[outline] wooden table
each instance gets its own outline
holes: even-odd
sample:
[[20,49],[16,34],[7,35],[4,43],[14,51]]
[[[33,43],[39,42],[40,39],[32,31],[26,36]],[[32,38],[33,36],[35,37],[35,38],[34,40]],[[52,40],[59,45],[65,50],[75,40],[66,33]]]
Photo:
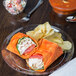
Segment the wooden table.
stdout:
[[[13,31],[18,28],[22,26],[27,26],[29,24],[38,24],[43,23],[47,21],[52,25],[56,26],[60,28],[66,32],[70,35],[74,42],[75,47],[76,49],[76,33],[75,35],[76,31],[76,23],[67,23],[65,20],[66,16],[63,16],[59,15],[61,16],[58,15],[54,12],[53,12],[51,7],[48,1],[49,0],[44,0],[44,4],[39,7],[33,14],[31,17],[29,22],[23,22],[23,23],[16,21],[26,14],[34,7],[38,0],[28,0],[28,2],[24,12],[19,15],[15,16],[13,16],[6,11],[3,5],[3,0],[0,0],[0,49],[1,51],[1,47],[2,43],[6,37],[8,35]],[[22,74],[18,72],[17,72],[9,67],[4,61],[2,58],[1,53],[0,51],[0,76],[27,76]],[[73,57],[76,57],[76,52],[75,52]]]

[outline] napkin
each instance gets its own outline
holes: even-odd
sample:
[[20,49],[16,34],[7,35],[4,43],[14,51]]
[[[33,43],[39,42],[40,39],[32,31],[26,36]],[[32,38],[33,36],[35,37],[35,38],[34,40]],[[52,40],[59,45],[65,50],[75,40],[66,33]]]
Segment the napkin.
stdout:
[[76,76],[76,58],[73,59],[61,67],[59,69],[55,71],[51,74],[48,76]]

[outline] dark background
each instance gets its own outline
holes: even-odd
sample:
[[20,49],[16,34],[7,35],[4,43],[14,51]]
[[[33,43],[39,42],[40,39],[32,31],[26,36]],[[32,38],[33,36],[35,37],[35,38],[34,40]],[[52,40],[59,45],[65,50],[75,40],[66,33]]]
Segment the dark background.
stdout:
[[[0,50],[1,52],[1,47],[2,43],[6,37],[8,35],[13,31],[18,28],[22,26],[26,26],[30,24],[38,24],[43,23],[47,21],[52,25],[56,26],[60,28],[69,34],[73,41],[74,41],[75,49],[76,47],[76,23],[69,23],[65,21],[65,18],[68,16],[66,15],[67,16],[58,15],[54,12],[53,12],[48,0],[44,0],[44,3],[35,11],[31,17],[29,22],[22,22],[24,23],[18,22],[19,19],[25,15],[35,6],[38,1],[39,0],[28,0],[28,1],[27,5],[25,9],[21,14],[14,16],[13,16],[6,11],[3,5],[3,0],[0,0]],[[6,64],[2,58],[1,53],[0,51],[0,76],[27,76],[22,74],[18,72],[17,72],[12,69]],[[76,53],[75,51],[73,58],[76,57]]]

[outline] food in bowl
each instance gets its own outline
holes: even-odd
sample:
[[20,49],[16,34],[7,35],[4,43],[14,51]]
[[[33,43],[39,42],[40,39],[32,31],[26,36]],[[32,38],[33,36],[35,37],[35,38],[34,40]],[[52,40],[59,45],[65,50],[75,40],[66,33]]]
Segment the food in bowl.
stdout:
[[49,0],[50,5],[54,8],[53,9],[56,13],[65,15],[73,13],[76,11],[76,2],[75,4],[76,1],[74,0]]
[[[50,65],[54,63],[54,61],[58,59],[62,54],[64,54],[65,51],[67,51],[65,52],[70,51],[68,50],[72,48],[72,46],[71,42],[67,41],[66,42],[65,44],[69,44],[66,46],[70,46],[68,47],[64,46],[63,43],[64,41],[61,37],[61,33],[57,32],[55,32],[53,28],[52,29],[50,25],[47,21],[46,23],[38,25],[34,30],[27,31],[26,34],[19,32],[13,35],[13,36],[8,44],[6,49],[11,52],[17,55],[23,59],[26,60],[27,64],[28,67],[33,70],[38,72],[42,72],[46,71],[46,70]],[[52,37],[50,40],[47,38]],[[64,47],[64,48],[61,46],[59,45],[63,45]],[[37,36],[41,35],[40,37]],[[33,34],[31,33],[32,31],[33,33]],[[66,50],[64,49],[65,47],[66,49]],[[39,28],[42,27],[44,28]],[[41,34],[42,32],[42,35]],[[27,35],[28,34],[30,35]]]
[[25,9],[26,4],[26,0],[4,0],[3,3],[7,11],[11,14],[16,15],[23,11],[24,7]]

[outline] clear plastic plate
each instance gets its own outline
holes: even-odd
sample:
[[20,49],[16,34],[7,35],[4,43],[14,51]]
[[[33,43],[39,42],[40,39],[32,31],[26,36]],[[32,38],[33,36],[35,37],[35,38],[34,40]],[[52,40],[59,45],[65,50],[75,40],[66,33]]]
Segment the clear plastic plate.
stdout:
[[68,52],[64,52],[64,54],[57,59],[54,63],[47,68],[45,72],[41,72],[40,74],[40,72],[36,72],[30,69],[27,65],[25,60],[14,54],[7,50],[6,49],[7,46],[11,38],[15,33],[20,32],[25,33],[30,30],[32,30],[38,25],[33,24],[35,25],[29,25],[24,27],[18,28],[18,29],[13,31],[12,33],[7,36],[2,45],[2,49],[1,53],[2,51],[2,56],[4,60],[9,66],[15,70],[24,74],[31,75],[46,75],[50,74],[54,71],[56,70],[67,62],[73,57],[74,51],[74,45],[72,40],[69,36],[69,35],[65,33],[65,32],[58,28],[54,26],[51,27],[57,32],[60,32],[62,34],[62,38],[65,40],[67,40],[71,42],[72,43],[72,47]]

